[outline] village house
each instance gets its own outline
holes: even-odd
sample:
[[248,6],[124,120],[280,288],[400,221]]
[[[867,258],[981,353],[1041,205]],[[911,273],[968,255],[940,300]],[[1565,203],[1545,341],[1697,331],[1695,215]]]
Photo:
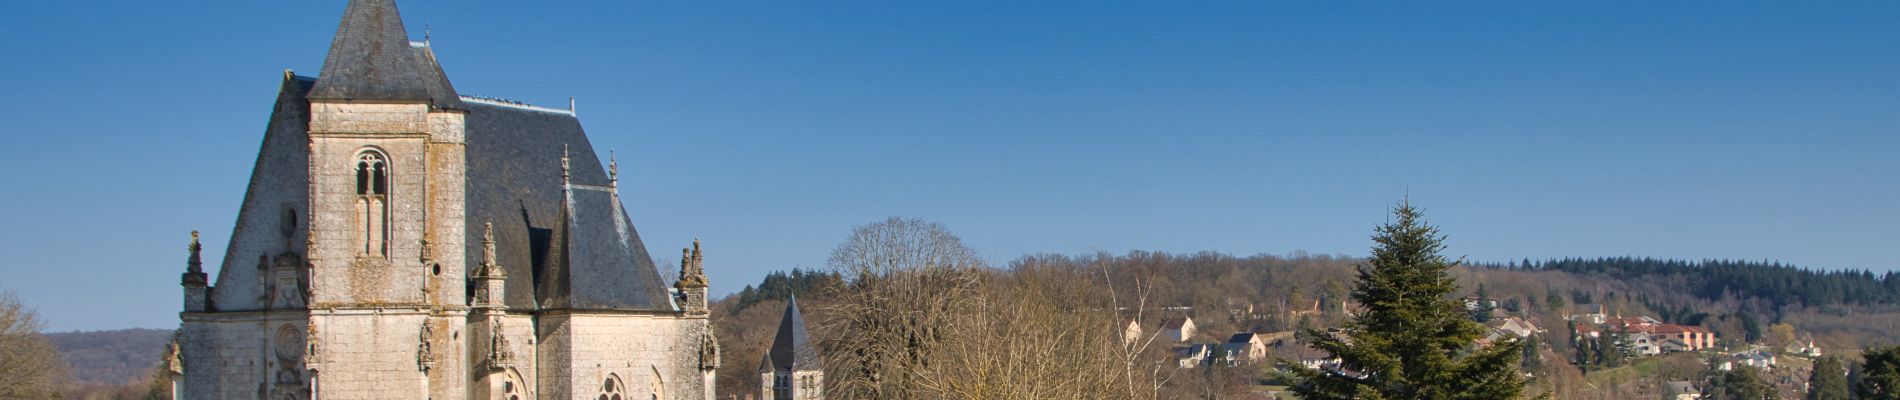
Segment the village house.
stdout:
[[1298,360],[1303,367],[1311,369],[1337,369],[1344,360],[1324,350],[1315,348],[1309,346],[1301,345],[1297,356]]
[[1133,346],[1139,343],[1143,343],[1143,337],[1144,331],[1137,320],[1133,319],[1128,319],[1123,330],[1122,335],[1123,341],[1125,346]]
[[1494,319],[1484,324],[1489,328],[1496,332],[1504,333],[1521,338],[1527,338],[1534,334],[1538,334],[1544,331],[1525,319],[1517,317],[1504,317]]
[[1770,369],[1777,365],[1776,356],[1765,350],[1752,350],[1733,354],[1717,364],[1714,368],[1721,371],[1729,371],[1738,366],[1744,366],[1762,369]]
[[1264,360],[1269,352],[1267,346],[1258,334],[1251,332],[1243,332],[1232,335],[1222,348],[1230,365],[1237,365]]
[[1473,296],[1469,296],[1463,299],[1464,306],[1468,312],[1474,312],[1489,309],[1495,310],[1499,308],[1500,302],[1494,298]]
[[1577,311],[1566,310],[1563,317],[1567,320],[1577,321],[1582,324],[1600,325],[1606,323],[1610,316],[1605,313],[1604,305],[1598,304],[1578,304],[1573,309]]
[[1172,348],[1180,368],[1194,368],[1194,367],[1207,364],[1210,360],[1216,347],[1211,344],[1190,344],[1192,345],[1176,346]]
[[1160,339],[1166,341],[1173,343],[1178,343],[1190,341],[1196,333],[1196,327],[1191,317],[1183,316],[1164,319],[1161,324]]
[[1788,354],[1796,355],[1813,358],[1817,358],[1822,356],[1822,349],[1816,345],[1814,340],[1811,335],[1795,341],[1786,346],[1784,350]]

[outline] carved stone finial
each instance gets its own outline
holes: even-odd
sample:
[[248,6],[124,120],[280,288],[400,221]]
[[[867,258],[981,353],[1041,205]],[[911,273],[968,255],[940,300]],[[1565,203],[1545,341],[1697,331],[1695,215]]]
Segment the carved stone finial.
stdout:
[[719,367],[720,361],[720,354],[718,341],[712,330],[707,330],[703,336],[699,351],[700,367],[704,370],[715,370]]
[[609,176],[610,178],[610,187],[617,188],[617,158],[614,151],[610,150]]
[[563,154],[561,158],[562,178],[564,187],[570,184],[570,162],[568,145],[563,143]]
[[202,268],[201,253],[202,247],[199,240],[200,234],[195,230],[191,232],[191,240],[188,246],[189,255],[188,262],[188,273],[202,273]]
[[425,267],[430,266],[433,262],[433,248],[426,237],[420,240],[419,258]]
[[504,278],[505,274],[499,267],[495,258],[496,246],[492,222],[484,223],[483,250],[483,257],[477,272],[479,278],[483,277],[498,278]]
[[692,248],[682,248],[681,268],[679,274],[679,279],[676,286],[681,289],[702,289],[708,286],[703,267],[703,256],[698,239],[695,240]]
[[433,331],[431,325],[428,321],[424,321],[419,332],[419,343],[417,353],[417,364],[420,371],[426,374],[435,366],[435,356],[432,350]]
[[701,246],[699,238],[695,238],[693,244],[692,250],[691,257],[694,262],[695,268],[697,270],[702,259]]
[[513,366],[513,355],[509,341],[506,337],[502,320],[493,318],[489,324],[489,349],[487,357],[484,363],[489,368],[495,370],[504,370]]

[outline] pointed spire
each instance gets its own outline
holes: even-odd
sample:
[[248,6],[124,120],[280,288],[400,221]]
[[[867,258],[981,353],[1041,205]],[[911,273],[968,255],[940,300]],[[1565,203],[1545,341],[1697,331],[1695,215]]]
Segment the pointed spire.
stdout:
[[816,371],[822,369],[816,349],[811,342],[795,295],[791,295],[777,331],[773,345],[768,351],[767,362],[761,367],[762,373],[767,368],[792,371]]
[[445,78],[435,66],[411,45],[394,0],[351,0],[347,5],[318,80],[308,98],[319,100],[367,101],[407,101],[428,102],[439,108],[459,108],[460,102]]

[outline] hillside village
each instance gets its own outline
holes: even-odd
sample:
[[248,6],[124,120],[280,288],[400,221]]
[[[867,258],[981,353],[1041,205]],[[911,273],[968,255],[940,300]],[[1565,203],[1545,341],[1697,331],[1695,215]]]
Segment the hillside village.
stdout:
[[[711,279],[777,267],[726,261],[729,253],[788,261],[812,243],[773,243],[773,250],[717,250],[732,242],[641,235],[637,228],[668,214],[731,214],[731,209],[658,206],[649,173],[621,175],[621,155],[583,131],[574,96],[561,108],[455,91],[448,69],[470,90],[495,77],[476,67],[497,61],[440,59],[429,24],[417,41],[392,0],[351,0],[343,5],[322,67],[257,81],[276,89],[233,227],[215,226],[210,249],[196,229],[179,229],[160,282],[179,307],[158,330],[47,333],[31,305],[0,289],[0,400],[54,398],[89,400],[463,398],[818,400],[829,398],[1116,398],[1120,400],[1360,400],[1462,400],[1658,398],[1669,400],[1889,400],[1900,397],[1900,272],[1783,264],[1774,260],[1666,260],[1625,256],[1472,263],[1412,201],[1410,186],[1374,228],[1365,254],[1227,254],[1218,250],[981,254],[942,223],[899,215],[850,227],[820,269],[788,268],[720,297]],[[826,91],[774,91],[768,99],[847,104],[849,115],[792,107],[774,116],[731,114],[795,133],[821,129],[782,116],[919,118],[835,97],[843,79],[812,72],[856,71],[766,52],[770,67]],[[664,169],[742,168],[736,157],[683,148],[639,130],[637,144],[700,156]],[[1086,93],[1206,93],[1176,83],[1156,92],[1109,71],[1099,91],[1055,91],[1040,101]],[[884,94],[917,91],[903,65],[864,52],[854,63],[892,73],[875,87]],[[1221,248],[1291,248],[1317,221],[1280,238],[1190,226],[1235,239]],[[1146,110],[1236,108],[1249,115],[1255,100],[1212,96],[1212,103],[1122,102]],[[993,118],[946,91],[930,91],[940,108],[975,118]],[[1008,31],[1028,49],[1088,46],[1033,40],[1046,30]],[[1136,203],[1077,210],[1077,221],[1120,210],[1174,208]],[[1220,164],[1139,176],[1161,180],[1208,171],[1247,171]],[[1492,227],[1489,246],[1559,252],[1495,238],[1527,227]],[[1284,122],[1245,118],[1222,130],[1275,131]],[[1464,183],[1498,176],[1450,173],[1445,191],[1483,191]],[[829,49],[764,42],[757,45],[839,60]],[[1178,140],[1180,123],[1138,115],[1157,124],[1156,140]],[[1160,47],[1181,51],[1158,31],[1120,29]],[[977,125],[985,147],[1021,132]],[[734,217],[693,219],[693,228],[727,232]],[[1381,132],[1432,124],[1395,113]],[[866,32],[812,17],[853,44]],[[689,63],[656,79],[698,84]],[[1413,104],[1390,82],[1365,92]],[[1259,90],[1229,76],[1208,81],[1251,95]],[[1353,59],[1415,72],[1432,70],[1387,59]],[[698,180],[754,180],[756,173],[696,175]],[[1367,128],[1323,118],[1310,126],[1354,131]],[[1404,184],[1440,179],[1370,170]],[[693,140],[730,146],[731,138],[695,131]],[[1210,44],[1224,54],[1285,52]],[[658,259],[651,250],[680,244],[678,260]],[[1517,150],[1542,150],[1569,143],[1531,140]],[[1068,119],[1059,110],[1034,109],[1061,128]],[[1667,120],[1620,117],[1642,127],[1666,127]],[[852,159],[860,154],[817,154],[813,145],[801,157]],[[732,87],[757,87],[742,79],[769,74],[729,74]],[[981,188],[1000,198],[1020,195],[1020,188]],[[1054,74],[1067,77],[1088,64],[1057,65]],[[1368,53],[1329,44],[1312,53]],[[1722,187],[1720,179],[1691,175],[1673,177]],[[1013,54],[993,65],[1024,73]],[[1528,93],[1525,82],[1511,82],[1500,93]],[[810,33],[770,26],[773,38]],[[1835,174],[1783,166],[1772,173]],[[606,107],[610,124],[634,115]],[[831,165],[855,173],[888,166]],[[1608,176],[1609,185],[1643,181],[1631,176]],[[941,47],[890,45],[933,55]],[[1345,99],[1347,114],[1359,114],[1362,100]],[[1516,185],[1549,181],[1542,170]],[[1314,182],[1363,178],[1315,174]],[[1358,142],[1310,142],[1350,150]],[[1207,148],[1169,148],[1208,158]],[[1369,81],[1359,72],[1332,83]],[[996,100],[998,86],[972,92]],[[822,185],[846,180],[818,172]],[[1257,175],[1211,182],[1258,182]],[[825,225],[834,214],[806,212]],[[1081,165],[1088,174],[1119,168]],[[320,47],[294,49],[314,58]],[[786,142],[757,142],[772,151]],[[1189,70],[1157,63],[1152,70]]]
[[[1535,377],[1533,391],[1551,393],[1556,400],[1611,396],[1690,398],[1711,388],[1725,371],[1752,371],[1788,399],[1802,396],[1816,360],[1830,355],[1854,360],[1863,346],[1884,336],[1879,327],[1894,320],[1892,312],[1878,306],[1863,306],[1859,324],[1845,324],[1821,312],[1788,309],[1777,322],[1772,315],[1722,311],[1720,303],[1700,303],[1691,313],[1650,311],[1685,309],[1666,305],[1667,291],[1644,289],[1644,282],[1592,278],[1562,271],[1462,266],[1454,272],[1468,289],[1457,298],[1470,319],[1484,325],[1485,333],[1471,343],[1480,347],[1521,339],[1536,344],[1523,355],[1521,368]],[[1115,287],[1127,298],[1145,298],[1146,307],[1122,307],[1117,322],[1099,325],[1099,332],[1117,337],[1123,345],[1147,352],[1169,368],[1165,392],[1187,398],[1212,394],[1284,396],[1288,368],[1338,370],[1340,358],[1311,347],[1303,330],[1316,329],[1342,336],[1339,326],[1365,309],[1346,295],[1341,284],[1360,259],[1313,255],[1232,257],[1213,253],[1177,254],[1136,252],[1128,254],[1022,258],[1001,269],[1031,276],[1054,270],[1077,269],[1132,282],[1134,276],[1152,277],[1144,287]],[[753,331],[743,326],[768,318],[784,297],[796,292],[812,315],[824,315],[833,298],[824,294],[845,284],[834,272],[798,272],[770,274],[766,280],[714,304],[722,337],[745,337]],[[741,340],[728,342],[729,353],[742,358],[754,351]],[[744,387],[750,383],[726,381],[722,374],[721,386]]]

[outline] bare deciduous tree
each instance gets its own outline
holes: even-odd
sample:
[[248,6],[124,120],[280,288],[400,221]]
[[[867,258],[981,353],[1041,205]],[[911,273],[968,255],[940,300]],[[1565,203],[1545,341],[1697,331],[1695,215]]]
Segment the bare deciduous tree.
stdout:
[[60,397],[65,378],[65,364],[50,341],[39,333],[41,326],[36,314],[11,293],[0,293],[0,399],[44,399]]
[[924,392],[922,379],[955,316],[977,307],[973,294],[978,289],[981,261],[961,240],[941,225],[913,218],[892,217],[882,222],[856,227],[848,239],[833,251],[829,264],[850,280],[836,302],[826,312],[821,326],[826,332],[823,347],[829,349],[826,375],[830,393],[848,398],[919,398]]
[[823,313],[820,335],[826,357],[827,394],[840,398],[927,398],[960,399],[1079,398],[1152,399],[1162,382],[1155,378],[1164,357],[1147,350],[1153,339],[1122,338],[1122,321],[1114,301],[1086,270],[1040,269],[1032,262],[1019,263],[1008,270],[989,269],[962,241],[941,225],[920,220],[894,217],[881,222],[858,227],[833,253],[830,265],[850,280]]

